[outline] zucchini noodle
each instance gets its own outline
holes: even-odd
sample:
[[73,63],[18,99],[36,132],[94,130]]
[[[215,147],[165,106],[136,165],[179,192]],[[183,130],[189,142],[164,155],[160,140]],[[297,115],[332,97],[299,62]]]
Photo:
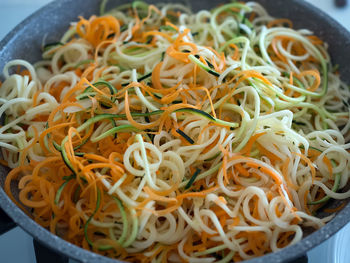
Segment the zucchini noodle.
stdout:
[[[234,2],[194,13],[186,6],[178,4],[151,5],[138,1],[106,11],[107,0],[102,2],[100,15],[73,22],[60,41],[43,45],[43,60],[34,64],[18,59],[9,62],[3,70],[4,80],[0,88],[0,115],[3,121],[0,131],[1,163],[12,169],[6,178],[5,191],[22,208],[30,208],[32,218],[53,233],[74,244],[103,255],[130,262],[237,262],[277,251],[302,239],[306,228],[319,229],[333,217],[334,213],[322,218],[317,218],[317,211],[330,199],[345,199],[350,197],[350,191],[341,191],[349,183],[350,161],[350,89],[340,78],[330,59],[325,43],[307,29],[294,30],[290,20],[271,17],[263,7],[254,2],[242,3]],[[19,198],[14,198],[12,184],[18,184]]]

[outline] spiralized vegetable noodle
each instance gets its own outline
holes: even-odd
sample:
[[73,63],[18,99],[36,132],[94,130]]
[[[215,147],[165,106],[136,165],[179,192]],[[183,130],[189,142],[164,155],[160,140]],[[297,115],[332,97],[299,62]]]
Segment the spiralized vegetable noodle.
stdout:
[[[315,214],[329,199],[345,199],[350,197],[350,191],[340,191],[348,184],[350,154],[349,87],[339,79],[336,66],[332,65],[324,42],[307,29],[294,30],[290,20],[272,18],[262,6],[254,2],[245,3],[234,2],[194,13],[188,7],[178,4],[160,4],[156,6],[137,1],[105,12],[106,0],[101,7],[102,15],[74,21],[58,43],[43,44],[43,59],[33,65],[23,60],[11,60],[3,70],[4,80],[0,88],[0,114],[5,121],[0,129],[0,143],[4,164],[13,169],[6,178],[5,189],[14,202],[30,214],[36,222],[69,242],[109,257],[132,262],[237,262],[277,251],[302,239],[306,228],[318,229],[335,216],[334,211],[322,219]],[[10,186],[14,183],[18,184],[19,196],[15,198]]]

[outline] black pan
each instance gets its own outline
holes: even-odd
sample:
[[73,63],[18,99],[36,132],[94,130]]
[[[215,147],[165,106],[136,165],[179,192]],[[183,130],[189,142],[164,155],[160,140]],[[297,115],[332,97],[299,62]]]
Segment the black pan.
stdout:
[[[58,40],[62,34],[68,27],[70,21],[76,21],[79,15],[87,17],[93,14],[98,14],[99,6],[99,0],[58,0],[49,4],[26,19],[0,42],[0,70],[9,60],[20,58],[33,62],[38,61],[41,57],[40,47],[44,36],[47,35],[46,42],[53,42]],[[350,33],[335,21],[321,11],[302,0],[256,0],[264,5],[272,16],[291,18],[296,28],[307,28],[312,30],[325,41],[330,44],[329,50],[334,63],[339,65],[341,75],[343,80],[350,84],[350,53],[348,49],[350,45]],[[14,204],[0,186],[0,206],[14,222],[40,242],[60,253],[82,262],[121,262],[104,257],[80,248],[65,241],[49,232],[36,223]],[[290,262],[304,255],[311,249],[327,239],[345,225],[350,220],[350,204],[348,203],[328,224],[319,230],[309,235],[295,245],[285,248],[278,252],[269,254],[262,257],[253,259],[246,262],[257,263]],[[224,1],[202,0],[189,1],[194,10],[209,9]],[[2,186],[8,170],[0,166],[0,183]],[[0,230],[14,224],[6,220],[7,225],[0,226]],[[119,0],[112,4],[121,4],[129,2],[125,0]],[[340,204],[336,201],[331,201],[331,206]],[[0,211],[0,219],[5,218]]]

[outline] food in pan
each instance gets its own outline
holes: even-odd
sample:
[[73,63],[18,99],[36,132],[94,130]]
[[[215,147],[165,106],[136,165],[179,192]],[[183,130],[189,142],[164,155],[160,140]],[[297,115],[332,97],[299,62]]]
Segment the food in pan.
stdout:
[[[110,257],[132,262],[225,262],[245,260],[279,250],[302,239],[306,228],[319,229],[335,215],[318,218],[315,213],[331,198],[346,199],[350,193],[340,191],[348,184],[350,154],[349,87],[339,79],[336,66],[331,63],[326,44],[307,29],[294,30],[290,20],[272,18],[259,3],[231,3],[193,13],[188,7],[178,4],[151,5],[137,1],[105,12],[103,3],[100,15],[74,21],[59,42],[43,45],[43,60],[32,65],[24,60],[11,60],[4,68],[4,80],[0,88],[0,113],[3,118],[0,136],[3,163],[12,169],[6,178],[5,189],[9,196],[37,222],[55,234],[79,246]],[[13,195],[11,185],[20,189],[18,198]]]

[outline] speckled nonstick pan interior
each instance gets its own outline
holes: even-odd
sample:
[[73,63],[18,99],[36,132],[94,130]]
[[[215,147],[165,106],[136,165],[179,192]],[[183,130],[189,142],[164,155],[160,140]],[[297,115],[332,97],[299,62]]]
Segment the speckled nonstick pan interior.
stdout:
[[[76,21],[79,15],[87,17],[93,14],[98,14],[99,6],[99,0],[58,0],[49,4],[32,15],[15,28],[0,44],[0,70],[10,60],[19,58],[34,62],[41,58],[40,48],[44,35],[47,43],[57,41],[69,25],[69,21]],[[292,20],[296,28],[307,28],[312,30],[323,40],[330,44],[329,50],[334,63],[339,64],[342,79],[350,83],[350,42],[350,34],[339,24],[316,8],[301,0],[256,0],[264,5],[271,15],[278,17],[286,17]],[[116,260],[110,259],[82,249],[65,241],[54,235],[36,223],[22,211],[11,201],[0,186],[0,206],[12,219],[15,223],[21,227],[37,240],[55,250],[69,257],[82,262],[121,262]],[[303,255],[309,250],[327,239],[347,223],[350,218],[350,204],[348,203],[326,226],[317,231],[312,233],[296,244],[283,249],[281,251],[250,260],[249,263],[284,262],[289,262]],[[194,10],[211,8],[224,1],[202,0],[189,1]],[[8,170],[0,166],[0,182],[2,186]],[[111,4],[115,5],[129,2],[124,0],[116,1],[111,0]],[[336,206],[340,203],[332,200],[328,206]],[[14,192],[18,192],[14,186]],[[147,1],[154,3],[158,1]]]

